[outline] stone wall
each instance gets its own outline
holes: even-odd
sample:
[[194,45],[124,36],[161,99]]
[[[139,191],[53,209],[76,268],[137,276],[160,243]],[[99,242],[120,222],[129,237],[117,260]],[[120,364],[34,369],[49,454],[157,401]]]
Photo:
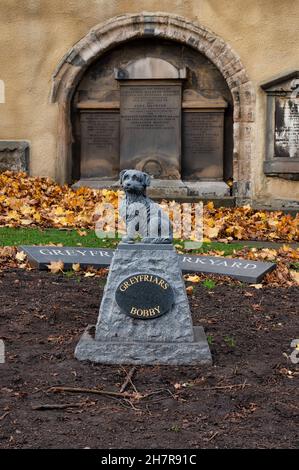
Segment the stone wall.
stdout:
[[[231,78],[224,75],[231,90],[235,88],[234,79],[240,80],[234,98],[236,104],[243,99],[242,108],[235,106],[235,143],[238,149],[234,156],[236,172],[236,191],[243,196],[249,195],[256,200],[299,200],[299,182],[264,176],[263,169],[265,150],[266,96],[260,86],[263,82],[297,69],[299,61],[298,31],[299,11],[297,3],[292,0],[254,0],[250,2],[243,0],[232,0],[228,3],[221,0],[151,0],[114,0],[83,0],[79,2],[52,0],[1,0],[0,11],[2,20],[0,36],[0,61],[5,64],[0,73],[0,77],[5,87],[5,102],[0,104],[0,140],[30,140],[30,174],[66,178],[68,167],[61,160],[64,151],[58,138],[65,116],[56,100],[49,101],[53,74],[64,55],[73,49],[73,59],[80,59],[72,47],[94,27],[119,15],[147,11],[155,12],[162,11],[164,16],[175,14],[187,18],[191,31],[194,25],[199,25],[204,30],[213,32],[213,43],[210,47],[210,54],[214,54],[214,64],[223,67],[226,60]],[[125,38],[125,32],[118,30],[118,42]],[[92,43],[89,50],[90,55],[95,54]],[[239,127],[238,119],[247,124]],[[68,56],[67,61],[72,62],[72,57]],[[88,58],[87,48],[84,58]],[[166,30],[171,28],[165,24]],[[71,141],[71,136],[65,137]]]

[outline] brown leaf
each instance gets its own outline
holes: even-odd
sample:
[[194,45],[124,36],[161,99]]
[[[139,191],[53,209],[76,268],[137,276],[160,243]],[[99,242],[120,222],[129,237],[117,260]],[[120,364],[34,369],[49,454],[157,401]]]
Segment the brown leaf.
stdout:
[[64,262],[62,261],[53,261],[48,265],[47,266],[49,270],[50,270],[52,274],[56,274],[63,271],[64,266]]

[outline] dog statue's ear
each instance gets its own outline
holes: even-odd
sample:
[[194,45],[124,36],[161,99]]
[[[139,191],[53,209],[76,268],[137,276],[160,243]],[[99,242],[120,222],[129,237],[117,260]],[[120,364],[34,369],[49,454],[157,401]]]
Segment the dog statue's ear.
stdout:
[[121,185],[122,183],[123,177],[127,171],[126,169],[125,169],[121,171],[119,175],[120,183]]
[[143,172],[144,178],[144,183],[146,187],[150,186],[151,179],[150,175],[147,175],[149,174]]

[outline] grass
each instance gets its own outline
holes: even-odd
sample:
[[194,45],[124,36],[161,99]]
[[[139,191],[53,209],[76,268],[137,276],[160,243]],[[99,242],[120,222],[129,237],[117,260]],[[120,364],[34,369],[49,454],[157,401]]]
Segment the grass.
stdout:
[[119,240],[111,239],[99,239],[93,230],[82,230],[82,232],[86,233],[86,236],[81,236],[77,230],[43,229],[45,230],[29,228],[20,228],[0,227],[0,246],[36,245],[45,245],[53,243],[57,244],[61,244],[65,246],[103,247],[115,247]]
[[290,266],[291,268],[292,269],[293,269],[297,271],[299,271],[299,262],[293,262],[293,264],[292,262]]
[[225,343],[231,348],[234,348],[236,345],[236,340],[235,342],[234,338],[227,336],[225,336],[224,339]]
[[[36,245],[61,244],[65,246],[104,247],[109,248],[114,248],[118,245],[119,239],[99,239],[93,230],[82,230],[80,231],[87,234],[84,236],[80,235],[78,230],[56,229],[22,228],[0,227],[0,246]],[[213,250],[215,250],[223,252],[223,256],[228,256],[232,254],[234,250],[240,250],[247,244],[243,243],[228,244],[217,242],[211,242],[209,243],[203,243],[202,247],[189,253],[204,253]],[[178,247],[184,248],[184,242],[180,240],[175,240],[174,244]]]
[[202,283],[203,286],[210,290],[215,288],[216,284],[214,280],[210,279],[205,279]]

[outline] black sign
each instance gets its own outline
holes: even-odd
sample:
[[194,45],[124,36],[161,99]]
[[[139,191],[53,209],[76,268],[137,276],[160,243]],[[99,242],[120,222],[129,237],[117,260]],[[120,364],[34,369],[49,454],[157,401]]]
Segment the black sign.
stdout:
[[[182,271],[186,273],[195,272],[200,272],[230,276],[244,282],[253,283],[260,282],[267,272],[269,272],[275,268],[275,263],[234,258],[196,255],[179,255]],[[97,268],[105,267],[109,267],[113,256],[114,250],[106,248],[63,247],[51,246],[21,246],[18,248],[26,253],[31,265],[41,270],[46,268],[53,261],[64,261],[64,269],[72,268],[72,264],[79,263],[82,268],[89,266]],[[133,250],[136,247],[131,245]]]
[[169,283],[164,279],[154,274],[135,274],[123,280],[117,288],[115,297],[120,309],[130,316],[137,319],[147,320],[156,318],[168,312],[171,308],[174,302],[174,295],[173,290]]

